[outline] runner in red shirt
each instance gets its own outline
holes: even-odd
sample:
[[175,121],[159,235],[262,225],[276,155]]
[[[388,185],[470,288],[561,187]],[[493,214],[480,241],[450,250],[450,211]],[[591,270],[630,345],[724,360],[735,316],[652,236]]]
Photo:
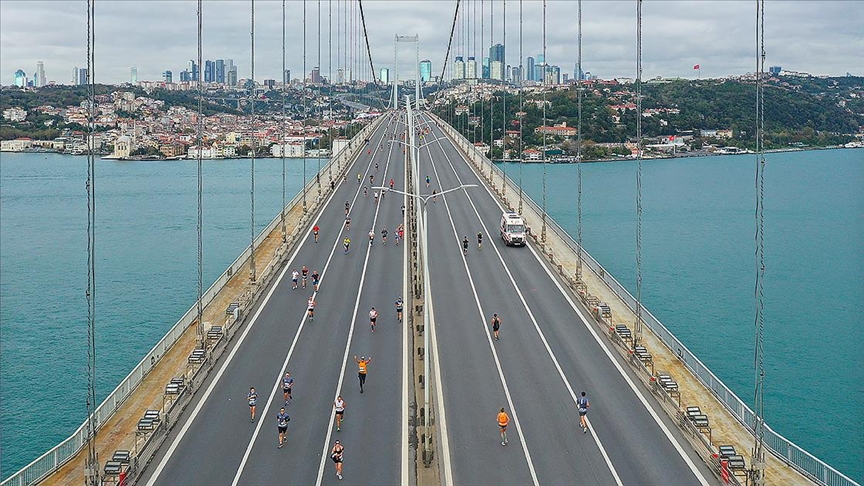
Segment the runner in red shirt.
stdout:
[[317,243],[319,238],[319,231],[320,229],[318,225],[315,225],[312,230],[314,235],[315,243]]

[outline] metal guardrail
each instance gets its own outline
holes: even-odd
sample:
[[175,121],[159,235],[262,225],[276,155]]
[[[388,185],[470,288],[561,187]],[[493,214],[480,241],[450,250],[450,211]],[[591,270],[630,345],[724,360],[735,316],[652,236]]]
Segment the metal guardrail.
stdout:
[[[755,413],[655,317],[642,305],[642,315],[645,323],[653,332],[683,363],[696,377],[751,434],[753,432],[752,425],[755,421]],[[801,473],[820,484],[831,486],[859,486],[861,485],[773,430],[765,423],[764,432],[765,444],[775,456]],[[636,300],[628,290],[622,285],[582,247],[583,263],[616,294],[635,315],[636,309]],[[518,192],[518,186],[497,167],[468,140],[440,118],[436,117],[440,125],[461,148],[465,153],[486,166],[514,190]],[[576,254],[579,244],[550,217],[546,217],[546,225]],[[543,209],[523,191],[523,203],[528,205],[538,214],[543,214]]]
[[[120,383],[100,404],[94,412],[97,431],[105,424],[143,379],[197,318],[197,301],[168,331]],[[38,482],[63,465],[81,450],[86,443],[88,422],[86,420],[71,436],[1,482],[0,486],[21,486],[30,485]],[[326,174],[335,167],[339,168],[354,155],[363,143],[356,143],[374,130],[385,117],[379,117],[359,132],[346,147],[341,150],[323,166],[318,174]],[[251,244],[234,261],[216,280],[202,296],[202,306],[208,305],[229,281],[237,271],[241,269],[251,254]],[[254,239],[257,248],[264,240],[281,222],[281,212]],[[286,206],[286,210],[301,202],[303,194],[302,189]],[[317,184],[317,180],[313,178],[306,185],[307,198]]]

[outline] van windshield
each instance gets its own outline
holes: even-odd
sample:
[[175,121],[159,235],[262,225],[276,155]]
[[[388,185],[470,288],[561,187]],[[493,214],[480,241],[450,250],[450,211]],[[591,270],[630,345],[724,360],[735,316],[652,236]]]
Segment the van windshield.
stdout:
[[510,224],[512,225],[508,225],[508,231],[511,233],[522,233],[524,230],[524,225],[516,225]]

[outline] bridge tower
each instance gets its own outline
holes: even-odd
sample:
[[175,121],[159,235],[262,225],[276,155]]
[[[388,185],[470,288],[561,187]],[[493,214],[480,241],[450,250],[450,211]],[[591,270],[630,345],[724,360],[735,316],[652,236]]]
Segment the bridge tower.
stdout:
[[407,36],[401,36],[396,34],[394,44],[394,64],[393,87],[391,101],[391,105],[395,110],[398,106],[399,60],[399,43],[414,43],[415,47],[414,76],[415,80],[415,109],[420,110],[420,98],[421,94],[420,83],[420,70],[419,66],[420,62],[419,53],[419,35]]

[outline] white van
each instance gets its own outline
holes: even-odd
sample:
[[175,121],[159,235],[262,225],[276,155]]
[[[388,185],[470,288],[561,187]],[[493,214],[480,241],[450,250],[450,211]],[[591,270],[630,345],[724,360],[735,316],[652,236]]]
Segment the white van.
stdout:
[[500,235],[506,245],[516,245],[523,246],[526,244],[525,231],[525,224],[521,217],[515,212],[504,212],[502,215],[500,225]]

